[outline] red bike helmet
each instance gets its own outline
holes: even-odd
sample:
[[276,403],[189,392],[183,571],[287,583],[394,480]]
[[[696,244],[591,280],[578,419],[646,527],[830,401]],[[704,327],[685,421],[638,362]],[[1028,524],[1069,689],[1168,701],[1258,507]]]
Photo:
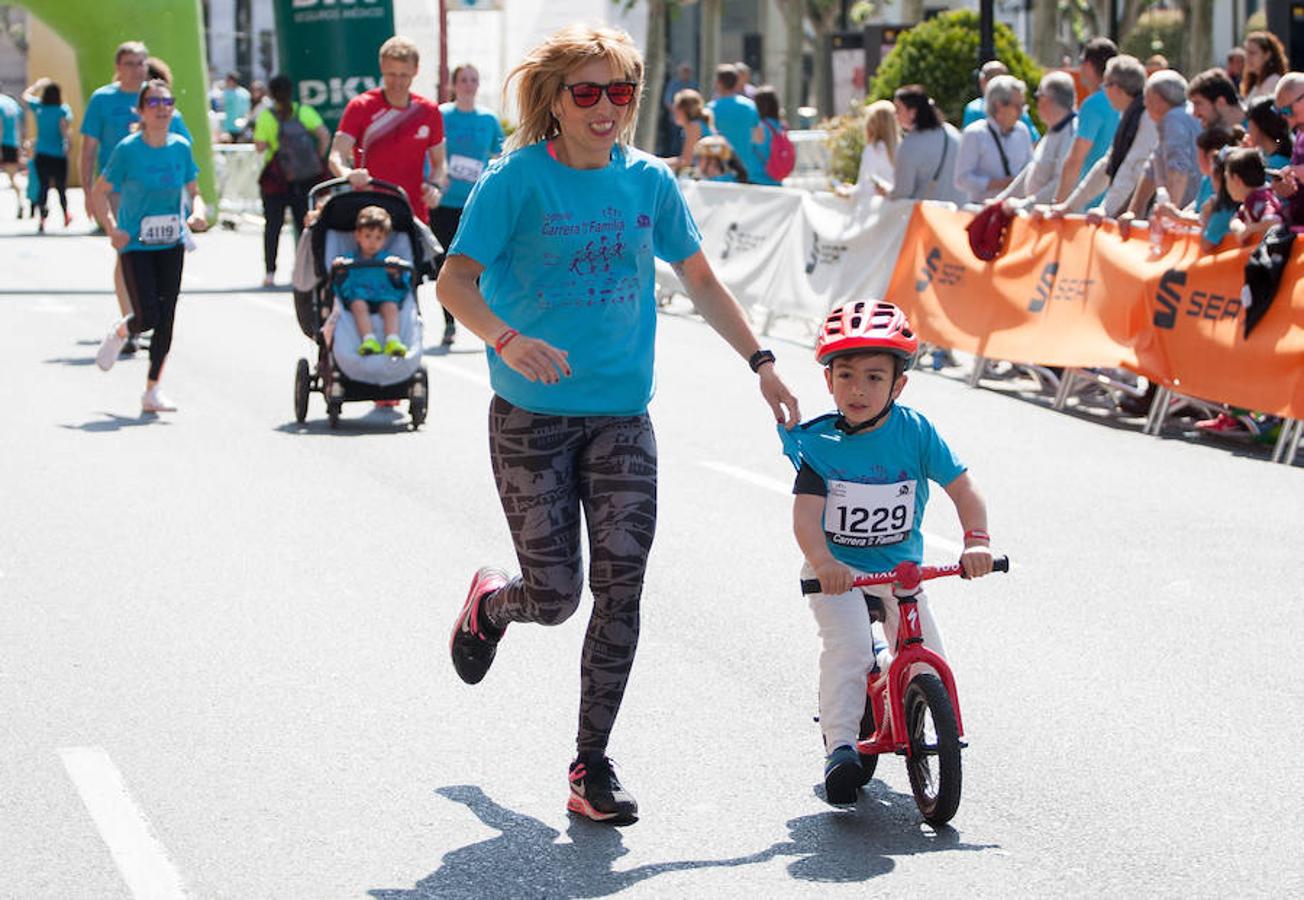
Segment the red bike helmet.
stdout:
[[857,300],[836,307],[826,316],[818,336],[816,346],[816,359],[822,365],[827,365],[838,356],[869,350],[889,353],[903,360],[905,368],[909,368],[918,350],[919,343],[904,313],[896,306],[885,301],[869,300]]

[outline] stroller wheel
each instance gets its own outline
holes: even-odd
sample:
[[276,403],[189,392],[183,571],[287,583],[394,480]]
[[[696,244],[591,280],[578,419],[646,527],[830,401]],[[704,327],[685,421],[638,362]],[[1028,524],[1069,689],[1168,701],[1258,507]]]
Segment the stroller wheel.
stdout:
[[417,431],[426,419],[428,405],[428,378],[427,371],[423,366],[415,375],[409,394],[409,410],[412,429]]
[[309,362],[305,359],[301,358],[298,362],[296,370],[294,402],[296,421],[302,424],[306,419],[309,398],[311,377]]

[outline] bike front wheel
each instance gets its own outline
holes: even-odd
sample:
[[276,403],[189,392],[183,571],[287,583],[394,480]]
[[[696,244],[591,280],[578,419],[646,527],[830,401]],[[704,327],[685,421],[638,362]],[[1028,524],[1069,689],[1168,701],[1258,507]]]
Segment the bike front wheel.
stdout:
[[925,673],[914,676],[907,689],[904,700],[907,733],[910,747],[907,762],[908,776],[916,802],[925,820],[932,825],[941,825],[950,821],[959,807],[962,783],[959,734],[952,702],[940,679],[935,674]]

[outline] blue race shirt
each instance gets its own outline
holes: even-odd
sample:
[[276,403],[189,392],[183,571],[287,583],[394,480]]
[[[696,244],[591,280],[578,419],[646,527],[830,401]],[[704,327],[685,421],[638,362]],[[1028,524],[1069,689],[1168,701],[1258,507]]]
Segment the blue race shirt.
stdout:
[[492,111],[481,107],[469,112],[459,110],[453,101],[439,105],[445,131],[447,169],[449,174],[449,187],[441,198],[439,206],[449,208],[463,208],[473,186],[490,158],[501,153],[504,137],[498,118]]
[[30,102],[29,106],[35,116],[37,135],[35,146],[35,154],[59,157],[65,157],[67,151],[63,134],[60,125],[61,121],[73,119],[71,109],[67,104],[58,105]]
[[1197,193],[1193,205],[1195,212],[1199,213],[1202,209],[1205,201],[1212,197],[1214,192],[1211,177],[1205,174],[1201,179]]
[[21,106],[12,98],[0,92],[0,146],[9,147],[17,147],[19,143],[18,138],[18,124],[22,111]]
[[698,252],[701,237],[670,169],[658,159],[637,149],[614,146],[610,163],[602,169],[575,170],[552,158],[546,142],[538,142],[493,162],[472,190],[449,254],[466,256],[485,266],[480,288],[491,309],[511,327],[568,352],[572,375],[552,385],[530,382],[510,368],[490,349],[488,355],[492,388],[503,399],[534,412],[561,415],[637,415],[645,411],[653,392],[653,362],[656,319],[654,256],[675,263]]
[[[163,147],[151,147],[145,142],[141,133],[135,133],[122,140],[114,149],[102,175],[122,198],[117,215],[118,226],[131,236],[131,242],[120,252],[162,250],[184,241],[186,212],[185,185],[197,178],[198,170],[193,160],[189,140],[170,132]],[[180,218],[176,239],[155,243],[142,241],[141,226],[146,217],[161,217],[154,220],[163,226],[173,215]]]
[[734,95],[717,98],[709,103],[716,133],[724,137],[746,170],[749,181],[760,183],[772,183],[765,174],[763,162],[757,154],[753,142],[753,131],[760,122],[760,116],[753,101],[743,96]]
[[783,131],[783,126],[778,120],[768,118],[763,120],[763,141],[759,144],[753,145],[754,151],[760,165],[759,169],[754,173],[749,169],[749,177],[752,183],[761,185],[780,186],[779,182],[770,177],[764,169],[769,160],[774,131]]
[[1103,89],[1099,89],[1084,100],[1079,110],[1077,122],[1077,139],[1086,139],[1092,143],[1078,176],[1078,180],[1089,171],[1096,161],[1103,157],[1110,151],[1120,116],[1108,101]]
[[224,116],[223,121],[223,129],[229,133],[235,133],[240,130],[237,121],[241,119],[247,119],[250,111],[251,97],[249,91],[241,86],[233,88],[224,88],[222,92]]
[[[115,82],[98,89],[93,93],[87,105],[80,129],[81,135],[98,140],[97,166],[101,172],[107,167],[109,156],[118,143],[131,133],[131,126],[140,121],[138,108],[139,91],[126,92]],[[192,138],[179,112],[174,112],[169,131],[184,137],[189,144]]]
[[823,524],[829,549],[836,560],[860,571],[883,571],[903,561],[923,561],[922,521],[929,494],[929,480],[945,487],[967,470],[923,415],[898,403],[879,427],[850,436],[835,427],[840,417],[833,413],[811,420],[788,432],[781,424],[778,429],[785,454],[799,470],[806,464],[823,480],[826,491]]
[[399,270],[399,281],[397,285],[391,280],[388,269],[376,266],[350,267],[336,287],[336,293],[345,304],[355,300],[362,300],[372,304],[387,302],[401,304],[406,298],[410,289],[410,272],[404,269]]

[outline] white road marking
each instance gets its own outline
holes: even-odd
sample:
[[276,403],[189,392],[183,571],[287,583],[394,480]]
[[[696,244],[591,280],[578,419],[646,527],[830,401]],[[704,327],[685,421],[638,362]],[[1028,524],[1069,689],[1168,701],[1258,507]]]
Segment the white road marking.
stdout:
[[247,296],[257,304],[284,314],[294,314],[294,309],[292,300],[286,299],[276,299],[272,297],[255,294],[247,294]]
[[[704,460],[699,463],[709,469],[784,496],[791,496],[792,487],[791,483],[760,475],[742,468],[718,461]],[[931,534],[923,531],[924,538],[931,548],[957,556],[962,552],[962,546],[955,542]]]
[[487,389],[490,387],[488,377],[477,372],[469,371],[447,360],[438,358],[426,358],[425,363],[428,368],[470,381]]
[[59,755],[133,896],[142,900],[170,900],[187,896],[179,873],[168,858],[165,849],[154,836],[148,821],[128,793],[120,773],[104,750],[97,747],[59,748]]

